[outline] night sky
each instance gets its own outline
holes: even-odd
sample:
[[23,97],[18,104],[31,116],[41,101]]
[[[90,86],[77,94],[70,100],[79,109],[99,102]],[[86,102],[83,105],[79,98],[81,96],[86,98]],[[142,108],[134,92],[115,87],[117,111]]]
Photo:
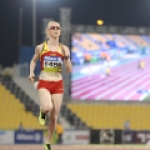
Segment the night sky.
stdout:
[[[109,25],[111,24],[117,26],[150,26],[150,0],[37,0],[37,44],[40,44],[42,41],[42,18],[52,18],[57,21],[59,21],[59,16],[60,12],[59,11],[60,7],[70,7],[72,10],[72,14],[71,23],[74,24],[92,25],[96,25],[96,19],[102,19],[106,22],[105,25]],[[22,36],[22,40],[21,44],[24,46],[32,46],[32,0],[0,0],[0,63],[4,66],[12,66],[13,64],[18,62],[19,44],[18,40],[19,38],[19,11],[22,6],[23,10],[23,15]]]

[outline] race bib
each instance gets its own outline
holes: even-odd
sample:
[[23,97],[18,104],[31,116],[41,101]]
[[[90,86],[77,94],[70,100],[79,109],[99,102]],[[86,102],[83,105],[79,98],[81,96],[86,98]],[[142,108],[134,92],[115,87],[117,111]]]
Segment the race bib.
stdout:
[[45,69],[46,68],[60,68],[62,65],[62,61],[61,57],[56,56],[58,57],[54,56],[45,56],[44,59],[44,65],[43,63]]

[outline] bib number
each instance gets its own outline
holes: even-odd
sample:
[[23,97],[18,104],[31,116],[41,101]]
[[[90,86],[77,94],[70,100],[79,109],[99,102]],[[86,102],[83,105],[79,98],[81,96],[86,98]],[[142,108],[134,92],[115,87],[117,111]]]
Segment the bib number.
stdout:
[[54,62],[44,61],[44,67],[53,68],[57,67],[61,67],[62,65],[62,63],[60,62]]
[[45,57],[44,60],[44,67],[49,68],[60,68],[62,65],[62,61],[60,57]]

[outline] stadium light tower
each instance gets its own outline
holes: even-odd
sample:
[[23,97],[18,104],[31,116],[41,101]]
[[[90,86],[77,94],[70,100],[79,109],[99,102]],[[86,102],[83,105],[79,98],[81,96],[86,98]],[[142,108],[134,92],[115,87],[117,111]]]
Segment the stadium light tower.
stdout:
[[32,44],[34,48],[36,45],[36,0],[32,0]]

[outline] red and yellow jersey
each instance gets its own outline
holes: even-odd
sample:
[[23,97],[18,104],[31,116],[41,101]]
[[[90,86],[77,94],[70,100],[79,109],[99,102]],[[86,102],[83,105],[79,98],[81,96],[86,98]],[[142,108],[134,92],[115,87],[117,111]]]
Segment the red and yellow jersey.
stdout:
[[40,64],[41,70],[48,72],[61,72],[62,68],[63,61],[64,57],[64,54],[62,52],[62,46],[60,43],[59,49],[54,52],[55,51],[50,51],[48,48],[48,46],[46,42],[44,42],[44,45],[40,55]]

